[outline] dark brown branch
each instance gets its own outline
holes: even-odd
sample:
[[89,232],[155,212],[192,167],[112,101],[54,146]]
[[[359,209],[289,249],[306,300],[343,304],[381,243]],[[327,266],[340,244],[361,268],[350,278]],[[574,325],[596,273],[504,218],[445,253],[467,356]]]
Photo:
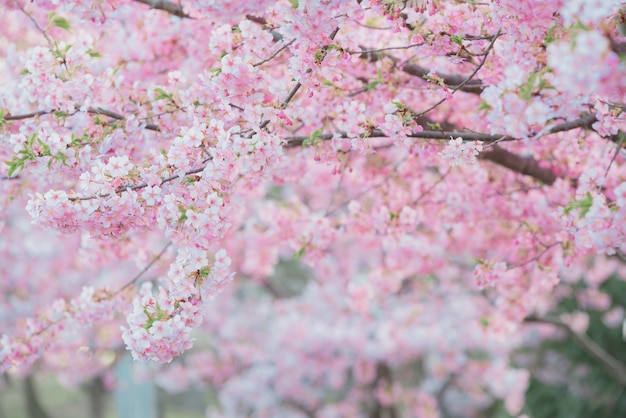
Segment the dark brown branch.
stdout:
[[[461,137],[466,141],[481,141],[486,143],[487,145],[494,142],[502,142],[519,140],[520,139],[506,135],[471,132],[455,130],[437,131],[426,130],[413,133],[407,137],[416,138],[442,140],[448,140],[452,137]],[[597,121],[595,115],[591,114],[587,114],[576,120],[555,125],[543,132],[541,136],[567,131],[578,128],[590,128],[593,123]],[[304,140],[309,138],[306,136],[293,136],[285,138],[288,146],[300,146]],[[386,137],[385,133],[375,128],[367,137]],[[330,140],[334,134],[321,134],[315,137],[324,140]],[[422,125],[426,124],[424,119],[421,117],[415,120]],[[446,128],[453,129],[454,125],[449,124],[443,125]],[[347,137],[344,132],[339,132],[342,137]],[[531,137],[535,134],[530,134]]]
[[[430,69],[411,63],[401,64],[401,60],[390,54],[372,53],[366,52],[374,48],[360,47],[364,51],[360,57],[371,62],[375,62],[383,58],[386,58],[392,61],[396,66],[401,65],[400,69],[407,74],[422,78],[431,73]],[[465,81],[467,77],[436,72],[435,75],[443,80],[444,84],[449,88],[453,88],[460,85]],[[472,79],[461,86],[458,90],[479,95],[484,90],[484,86],[481,80],[477,79]]]
[[[515,172],[535,178],[545,184],[550,185],[554,183],[557,177],[551,168],[541,166],[538,161],[531,157],[523,157],[494,145],[489,149],[480,153],[479,158],[490,161],[507,168]],[[460,132],[455,130],[447,131],[422,131],[408,135],[408,137],[441,140],[448,140],[452,137],[461,137],[466,141],[478,140],[490,144],[496,142],[511,141],[519,139],[504,135],[495,135],[472,132]],[[555,125],[543,132],[541,136],[580,128],[588,128],[597,120],[594,114],[588,114],[576,120]],[[304,136],[292,136],[284,138],[288,147],[300,146],[310,137]],[[375,129],[366,137],[377,138],[387,137],[382,131]],[[325,140],[331,140],[334,134],[319,134],[314,139]],[[446,129],[455,129],[454,125],[447,123],[441,123]],[[431,120],[422,116],[417,120],[425,124]],[[347,137],[346,132],[340,132],[341,137]]]
[[538,161],[531,157],[523,157],[501,148],[496,145],[487,150],[480,153],[478,158],[490,161],[509,169],[515,172],[532,177],[547,185],[551,185],[556,181],[557,177],[552,169],[541,167]]
[[609,374],[616,378],[621,385],[626,385],[626,367],[584,333],[577,333],[568,325],[558,319],[550,318],[541,318],[532,316],[525,319],[525,322],[532,323],[540,323],[551,324],[566,330],[572,337],[588,355],[600,363]]
[[168,0],[135,0],[136,2],[144,4],[150,6],[150,8],[164,11],[175,16],[182,18],[192,18],[188,14],[184,12],[183,8],[179,5]]

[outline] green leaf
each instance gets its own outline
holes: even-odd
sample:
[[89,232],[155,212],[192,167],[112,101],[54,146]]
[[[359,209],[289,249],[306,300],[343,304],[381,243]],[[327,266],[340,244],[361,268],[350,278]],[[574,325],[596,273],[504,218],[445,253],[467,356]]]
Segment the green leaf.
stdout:
[[186,221],[188,218],[186,214],[186,210],[183,206],[179,206],[178,208],[180,213],[180,215],[178,219],[177,220],[178,223],[182,223]]
[[452,41],[458,44],[458,45],[462,45],[463,37],[461,36],[456,35],[452,35],[451,37]]
[[305,146],[311,146],[315,145],[321,141],[320,135],[322,134],[322,130],[318,129],[313,132],[308,138],[303,141],[302,145]]
[[304,255],[306,252],[306,245],[304,245],[294,254],[294,258],[297,260],[300,260]]
[[369,92],[375,88],[375,87],[381,83],[381,81],[379,80],[375,80],[375,81],[368,83],[366,87],[366,91]]
[[564,213],[566,214],[570,213],[573,209],[580,209],[579,220],[586,216],[590,209],[593,203],[593,197],[588,191],[584,199],[576,200],[570,200],[568,206],[564,207]]
[[55,26],[63,29],[69,32],[70,30],[70,25],[69,21],[66,18],[58,16],[60,17],[54,17],[52,21],[54,25]]
[[101,57],[102,55],[98,52],[91,49],[90,48],[87,52],[87,54],[93,58]]
[[544,42],[543,40],[544,45],[547,45],[555,41],[557,39],[554,35],[554,33],[557,27],[559,27],[555,24],[549,28],[545,36],[544,37]]
[[481,103],[478,109],[478,111],[487,110],[491,110],[493,109],[491,105],[490,105],[486,102],[485,101],[481,101]]
[[36,137],[36,133],[34,133],[28,138],[27,143],[28,148],[32,150],[32,148],[34,144]]
[[299,6],[299,0],[289,0],[290,3],[294,9],[297,9]]
[[146,307],[144,307],[144,312],[147,317],[146,323],[144,326],[145,329],[148,330],[152,327],[155,320],[148,312]]
[[19,169],[24,167],[24,160],[14,160],[10,161],[4,162],[9,165],[9,169],[7,175],[10,179],[12,177],[15,172]]
[[392,101],[392,104],[394,104],[396,108],[400,111],[402,111],[406,110],[406,105],[400,102],[396,101]]
[[538,76],[538,72],[533,72],[529,77],[529,78],[526,83],[525,83],[519,88],[520,92],[520,97],[526,101],[530,100],[534,91],[534,86]]

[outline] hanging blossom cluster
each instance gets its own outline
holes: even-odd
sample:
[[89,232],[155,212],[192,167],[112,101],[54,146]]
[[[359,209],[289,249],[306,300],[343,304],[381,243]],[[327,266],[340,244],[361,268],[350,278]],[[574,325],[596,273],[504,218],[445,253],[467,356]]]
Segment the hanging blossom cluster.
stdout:
[[207,251],[196,248],[188,248],[179,250],[176,260],[171,266],[167,276],[168,289],[160,287],[157,295],[153,296],[151,283],[146,283],[141,287],[139,298],[133,299],[133,310],[127,315],[128,327],[122,327],[122,338],[136,360],[147,361],[168,362],[192,346],[191,331],[202,323],[202,316],[200,304],[203,300],[211,299],[223,290],[234,275],[229,270],[231,261],[223,249],[214,254],[213,262],[209,263]]

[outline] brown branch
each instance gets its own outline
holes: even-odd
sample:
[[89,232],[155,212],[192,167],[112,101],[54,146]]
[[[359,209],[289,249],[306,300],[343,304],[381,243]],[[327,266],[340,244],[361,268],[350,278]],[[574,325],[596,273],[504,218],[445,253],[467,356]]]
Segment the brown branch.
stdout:
[[35,117],[47,114],[54,112],[54,110],[49,111],[41,110],[29,113],[17,115],[13,115],[9,114],[5,115],[2,119],[6,121],[10,121],[21,120]]
[[[490,51],[491,51],[497,39],[501,34],[501,29],[499,29],[492,39],[484,53],[483,57],[481,61],[477,67],[472,71],[472,73],[463,80],[458,85],[452,86],[448,86],[451,87],[450,95],[456,93],[456,91],[460,90],[464,87],[475,77],[478,72],[484,65],[486,61]],[[427,109],[414,116],[414,117],[418,117],[426,114],[433,110],[447,100],[447,96],[445,96]]]
[[531,157],[523,157],[495,145],[488,150],[480,153],[478,158],[490,161],[507,168],[515,172],[532,177],[547,185],[551,185],[556,181],[557,177],[552,169],[541,167],[538,161]]
[[[290,102],[298,91],[302,85],[299,80],[281,103],[280,105],[281,109],[285,109]],[[329,40],[334,40],[340,28],[337,26],[329,36]],[[322,48],[322,54],[321,61],[327,56],[329,46],[327,45]],[[260,129],[264,129],[270,122],[269,119],[264,121],[259,125]],[[313,71],[310,67],[306,72],[307,74]]]
[[[535,178],[545,184],[551,185],[555,182],[557,177],[552,169],[541,167],[538,161],[531,157],[523,157],[494,145],[491,149],[484,151],[479,154],[479,158],[490,161],[507,168],[515,172]],[[474,133],[451,132],[423,131],[416,134],[409,135],[409,137],[434,139],[449,140],[451,136],[462,136],[464,140],[477,140],[489,142],[493,142],[502,138],[502,136]],[[286,137],[287,147],[301,146],[309,137],[304,136]],[[384,138],[388,136],[378,130],[374,130],[368,137],[375,137]],[[323,134],[314,137],[321,140],[330,140],[334,136],[331,134]],[[342,137],[348,137],[343,132]]]
[[[542,167],[538,161],[531,157],[523,157],[494,145],[488,150],[482,152],[478,158],[490,161],[518,173],[532,177],[550,186],[556,181],[557,177],[552,169],[548,167]],[[445,128],[452,130],[442,131],[422,131],[408,135],[408,137],[415,138],[442,140],[448,140],[452,137],[461,137],[466,141],[480,141],[490,144],[497,142],[512,141],[520,139],[504,135],[496,135],[472,132],[457,131],[454,125],[449,123],[441,123]],[[555,125],[543,132],[542,136],[579,128],[589,128],[596,120],[595,114],[587,114],[576,120]],[[305,136],[293,136],[284,138],[287,147],[295,147],[300,146],[311,137]],[[387,137],[382,131],[375,129],[369,133],[368,138],[383,138]],[[328,133],[317,135],[313,138],[326,141],[332,139],[334,134]],[[418,121],[423,124],[427,124],[431,120],[421,115]],[[347,134],[343,132],[338,133],[343,138],[347,138]]]
[[[86,112],[93,114],[97,114],[107,116],[113,119],[120,120],[125,120],[125,117],[123,115],[104,109],[100,107],[96,108],[90,108]],[[146,124],[143,129],[155,131],[160,131],[160,127],[155,124]]]
[[[22,120],[44,115],[51,114],[57,111],[55,108],[50,110],[41,110],[24,114],[13,115],[9,113],[0,119],[7,121],[13,121]],[[125,120],[126,118],[122,115],[112,111],[100,107],[96,108],[90,107],[87,109],[87,113],[93,114],[102,115],[109,117],[116,120]],[[155,131],[160,131],[159,125],[154,124],[145,124],[144,129]]]
[[568,325],[558,319],[550,318],[541,318],[532,316],[525,319],[524,321],[530,323],[540,323],[551,324],[561,328],[565,329],[588,355],[600,363],[609,374],[616,378],[621,385],[626,385],[626,367],[619,361],[606,351],[594,341],[585,333],[577,333]]
[[[383,58],[386,58],[392,61],[396,66],[401,65],[400,69],[407,74],[421,78],[422,78],[431,73],[430,69],[411,63],[401,64],[401,60],[390,54],[368,53],[367,51],[373,49],[361,46],[363,51],[360,57],[371,62],[375,62]],[[435,75],[443,80],[444,84],[449,88],[460,85],[465,81],[466,77],[458,75],[454,75],[437,72],[435,72]],[[482,81],[478,79],[472,79],[461,86],[458,90],[479,95],[485,89]]]
[[[442,131],[425,130],[413,133],[407,136],[412,138],[416,138],[440,140],[448,140],[452,137],[461,137],[466,141],[481,141],[490,144],[494,142],[500,142],[515,141],[521,139],[506,135],[481,133],[456,130],[453,124],[441,124],[448,130]],[[594,114],[587,114],[576,120],[555,125],[541,134],[541,136],[567,131],[578,128],[590,128],[597,120]],[[284,138],[289,146],[300,146],[304,140],[308,139],[308,136],[292,136]],[[367,137],[386,137],[385,133],[375,128]],[[323,140],[331,140],[334,135],[329,133],[317,135],[316,138]],[[431,121],[420,116],[416,120],[421,126],[426,124]],[[344,132],[338,132],[345,139],[348,135]]]
[[178,4],[172,2],[168,0],[135,0],[136,2],[144,4],[150,6],[151,9],[155,9],[164,11],[175,16],[182,18],[194,19],[186,13],[185,13],[182,7]]

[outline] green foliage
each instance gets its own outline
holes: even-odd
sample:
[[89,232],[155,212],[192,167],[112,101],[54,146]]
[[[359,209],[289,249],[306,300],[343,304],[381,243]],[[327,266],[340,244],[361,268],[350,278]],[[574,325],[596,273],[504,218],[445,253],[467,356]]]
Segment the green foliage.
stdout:
[[479,105],[478,111],[487,110],[491,110],[493,109],[491,105],[489,105],[486,101],[482,101],[481,99],[480,107]]
[[462,46],[463,37],[458,35],[451,35],[451,40],[457,44]]
[[168,93],[163,89],[158,87],[154,89],[155,93],[155,99],[158,100],[173,100],[173,94],[169,93]]
[[545,36],[544,37],[544,45],[548,46],[547,45],[553,42],[557,39],[554,34],[555,30],[559,27],[555,24],[549,28]]
[[310,136],[303,141],[302,145],[305,146],[314,146],[321,142],[322,140],[320,136],[321,135],[323,131],[319,129],[313,132]]
[[61,28],[69,32],[70,30],[70,25],[69,21],[65,18],[60,16],[58,17],[53,18],[52,22],[54,26]]
[[[560,418],[581,417],[610,418],[626,416],[626,391],[616,378],[597,360],[591,357],[570,334],[564,338],[545,341],[533,354],[539,358],[539,362],[535,365],[534,370],[540,370],[547,364],[550,357],[558,356],[563,363],[562,367],[550,367],[562,375],[556,377],[557,383],[550,384],[543,381],[534,375],[527,390],[525,412],[534,418]],[[576,311],[585,311],[589,316],[589,326],[586,334],[604,350],[622,364],[626,366],[626,352],[622,336],[621,327],[609,328],[603,323],[602,318],[605,312],[592,309],[582,309],[574,294],[586,288],[582,281],[573,286],[574,295],[561,302],[553,314],[557,315]],[[614,275],[599,288],[611,297],[611,307],[626,307],[626,282]]]
[[70,30],[70,25],[69,21],[65,18],[61,16],[56,16],[56,14],[54,11],[48,14],[49,25],[50,23],[54,26],[58,27],[67,31],[68,33]]
[[568,206],[564,207],[564,213],[566,214],[570,213],[573,209],[580,209],[579,219],[582,219],[589,211],[593,203],[593,197],[588,191],[584,199],[576,200],[570,200]]

